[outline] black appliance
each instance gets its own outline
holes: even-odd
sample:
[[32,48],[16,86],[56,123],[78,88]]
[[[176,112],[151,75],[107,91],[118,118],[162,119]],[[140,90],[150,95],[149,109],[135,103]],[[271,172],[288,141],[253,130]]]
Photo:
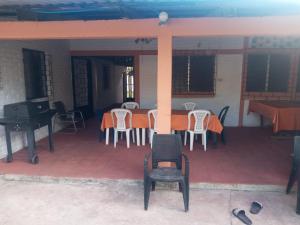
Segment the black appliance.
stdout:
[[35,138],[34,134],[34,130],[40,128],[44,126],[48,126],[48,133],[49,149],[52,153],[53,149],[52,128],[52,124],[51,120],[57,111],[50,109],[48,101],[39,101],[35,102],[31,101],[21,102],[12,104],[4,105],[4,118],[0,118],[0,125],[5,126],[5,130],[7,147],[7,153],[6,162],[10,162],[13,160],[11,142],[10,131],[26,131],[27,137],[28,149],[28,156],[29,162],[33,164],[37,164],[39,160],[36,150]]

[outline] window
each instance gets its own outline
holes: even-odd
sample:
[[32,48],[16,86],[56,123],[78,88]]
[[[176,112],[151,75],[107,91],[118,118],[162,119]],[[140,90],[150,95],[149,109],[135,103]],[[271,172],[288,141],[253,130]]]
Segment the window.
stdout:
[[26,95],[26,99],[29,100],[39,98],[47,97],[47,80],[46,71],[45,58],[45,54],[44,52],[26,49],[23,49],[23,55],[24,71],[25,83]]
[[126,80],[125,79],[126,93],[126,100],[131,99],[129,100],[134,99],[134,78],[133,67],[126,67],[126,69],[123,75]]
[[215,61],[215,56],[209,55],[211,56],[173,56],[173,75],[172,79],[173,83],[173,95],[186,95],[209,94],[214,93]]
[[247,70],[246,91],[249,92],[288,92],[288,83],[290,76],[290,56],[282,54],[248,54]]

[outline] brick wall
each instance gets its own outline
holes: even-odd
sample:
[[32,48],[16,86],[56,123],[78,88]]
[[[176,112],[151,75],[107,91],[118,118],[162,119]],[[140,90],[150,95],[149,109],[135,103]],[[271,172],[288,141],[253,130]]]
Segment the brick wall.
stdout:
[[[72,108],[73,103],[72,94],[71,69],[69,50],[69,41],[0,41],[0,116],[3,116],[3,105],[16,102],[25,101],[25,88],[23,68],[22,48],[26,48],[43,51],[52,56],[53,84],[53,100],[61,100],[66,104],[67,108]],[[25,135],[21,132],[13,132],[11,136],[12,140],[12,146],[14,152],[22,148],[26,145]],[[0,159],[6,155],[6,143],[5,138],[4,129],[1,125],[0,130]],[[47,136],[47,129],[45,127],[35,131],[36,139],[40,139]]]

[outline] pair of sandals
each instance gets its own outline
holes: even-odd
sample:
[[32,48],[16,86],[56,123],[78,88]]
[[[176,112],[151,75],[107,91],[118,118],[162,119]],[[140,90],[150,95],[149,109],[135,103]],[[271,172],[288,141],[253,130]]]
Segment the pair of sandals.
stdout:
[[[236,208],[232,210],[232,214],[244,223],[244,224],[248,225],[252,225],[252,222],[248,216],[246,215],[245,210],[241,210],[241,209]],[[256,201],[252,202],[250,212],[250,213],[254,214],[258,214],[261,210],[263,208],[262,204]]]

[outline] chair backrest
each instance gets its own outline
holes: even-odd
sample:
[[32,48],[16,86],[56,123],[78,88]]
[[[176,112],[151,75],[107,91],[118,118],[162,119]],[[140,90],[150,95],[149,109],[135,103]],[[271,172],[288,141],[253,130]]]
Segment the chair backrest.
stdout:
[[188,113],[188,130],[191,130],[192,126],[191,121],[192,123],[192,116],[193,116],[195,121],[194,124],[192,131],[196,132],[200,132],[206,130],[207,130],[207,126],[209,122],[210,116],[210,111],[204,110],[193,110]]
[[228,111],[229,110],[229,106],[225,106],[220,112],[218,116],[219,119],[222,125],[223,125]]
[[[154,129],[155,132],[157,129],[157,109],[152,109],[154,110],[149,110],[147,114],[148,114],[148,121],[149,127],[150,129]],[[152,120],[153,122],[153,128],[152,125]]]
[[196,103],[192,102],[187,102],[185,103],[184,104],[185,110],[194,110],[196,106]]
[[65,108],[64,103],[60,101],[57,101],[53,103],[54,107],[56,111],[59,115],[61,114],[65,114],[66,112]]
[[181,136],[178,134],[154,134],[153,138],[152,147],[152,164],[154,168],[156,168],[159,162],[175,162],[178,169],[181,169],[182,162],[181,164],[182,145]]
[[[126,109],[113,109],[112,111],[111,109],[111,114],[113,123],[113,127],[119,130],[125,130],[129,128],[132,128],[132,112],[130,110]],[[126,119],[129,115],[129,123],[127,127],[126,120]]]
[[136,102],[126,102],[122,104],[121,107],[121,108],[130,109],[138,109],[139,108],[139,104]]

